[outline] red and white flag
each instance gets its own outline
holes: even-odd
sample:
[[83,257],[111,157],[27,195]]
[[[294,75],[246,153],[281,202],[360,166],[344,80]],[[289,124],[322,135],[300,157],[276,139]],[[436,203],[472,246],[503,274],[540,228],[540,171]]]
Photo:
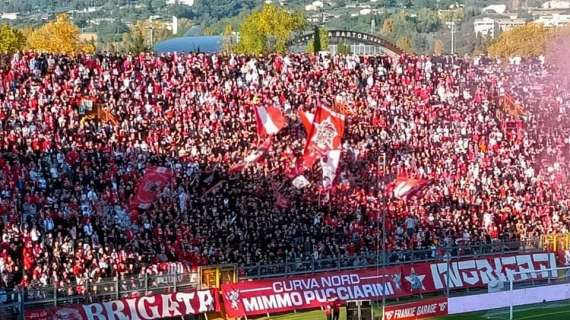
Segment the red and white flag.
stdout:
[[323,189],[327,190],[331,188],[336,176],[341,154],[341,150],[331,150],[326,153],[326,156],[321,157],[320,161],[322,170],[323,178],[322,185]]
[[151,205],[166,186],[170,183],[173,178],[173,174],[172,171],[164,167],[151,167],[146,170],[144,175],[140,181],[135,194],[132,200],[132,204],[142,209],[147,209]]
[[286,124],[286,119],[280,109],[270,106],[268,107],[255,107],[256,120],[257,128],[257,133],[259,137],[264,137],[277,134]]
[[308,134],[307,142],[305,146],[303,161],[304,168],[310,168],[321,157],[331,150],[340,150],[342,146],[342,139],[344,132],[344,122],[345,116],[337,113],[325,107],[318,107],[317,111],[314,117],[311,128]]
[[406,200],[415,195],[420,194],[423,189],[431,184],[431,180],[425,179],[419,179],[404,177],[398,177],[393,181],[386,186],[386,189],[389,194],[393,194],[394,197],[400,199],[404,199]]
[[268,152],[271,146],[271,139],[267,138],[258,148],[254,150],[240,162],[231,167],[229,170],[230,173],[235,173],[243,171],[244,169],[248,167],[252,164],[256,163],[262,159],[264,155]]
[[[323,171],[323,180],[322,185],[324,189],[329,189],[332,185],[333,182],[336,177],[336,174],[340,160],[341,150],[329,150],[321,159],[321,167]],[[306,131],[307,135],[309,135],[314,120],[314,116],[312,113],[299,110],[299,117]]]
[[298,115],[300,120],[304,127],[307,134],[308,136],[310,132],[311,131],[312,125],[314,118],[314,114],[311,113],[306,111],[298,110]]

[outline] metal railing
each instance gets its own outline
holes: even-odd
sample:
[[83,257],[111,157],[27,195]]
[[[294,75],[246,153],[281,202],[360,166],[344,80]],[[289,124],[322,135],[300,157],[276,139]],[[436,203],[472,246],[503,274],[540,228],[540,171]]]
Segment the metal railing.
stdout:
[[[188,272],[186,273],[170,273],[159,275],[130,276],[105,279],[95,282],[87,281],[77,284],[61,286],[29,287],[22,290],[8,290],[5,294],[4,303],[0,303],[0,319],[11,319],[18,315],[23,315],[23,310],[34,309],[73,304],[85,304],[110,300],[155,294],[174,292],[182,292],[201,288],[200,272]],[[432,248],[424,250],[394,251],[386,253],[387,265],[440,261],[445,258],[457,259],[461,258],[478,257],[496,254],[543,251],[540,238],[521,241],[501,242],[473,245],[462,245]],[[239,267],[239,278],[253,279],[283,276],[315,272],[375,267],[379,266],[379,261],[383,261],[381,254],[371,253],[367,254],[327,259],[295,261],[276,264],[249,266]]]
[[[387,265],[391,265],[420,262],[429,262],[442,260],[444,258],[466,258],[497,254],[521,252],[534,252],[542,250],[540,237],[526,240],[505,242],[497,241],[489,243],[472,245],[458,245],[447,247],[438,247],[421,250],[397,251],[390,251],[386,252],[386,257]],[[240,267],[239,272],[240,278],[247,278],[252,279],[291,275],[323,271],[328,271],[375,267],[382,264],[378,262],[383,260],[383,254],[369,253],[364,255],[346,256],[318,260],[312,259],[291,261],[287,261],[283,263],[275,264]]]
[[117,277],[110,279],[105,279],[96,282],[86,281],[83,283],[60,286],[50,286],[34,288],[26,288],[23,292],[23,302],[25,306],[42,305],[75,304],[90,303],[113,299],[118,299],[131,297],[135,296],[192,290],[199,288],[199,272],[189,272],[187,273],[170,273],[159,275],[129,276],[125,277]]
[[87,281],[76,284],[67,284],[63,286],[46,286],[7,290],[3,298],[4,303],[0,303],[0,319],[23,319],[24,310],[44,309],[53,306],[58,306],[74,304],[86,304],[111,300],[164,293],[191,291],[200,287],[199,272],[188,272],[186,273],[169,273],[158,275],[130,276],[105,279],[95,282]]

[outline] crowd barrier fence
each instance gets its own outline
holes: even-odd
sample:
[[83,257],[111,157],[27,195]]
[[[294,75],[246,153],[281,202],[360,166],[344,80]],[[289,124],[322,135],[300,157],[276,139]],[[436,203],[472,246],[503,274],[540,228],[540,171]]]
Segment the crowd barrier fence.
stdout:
[[[124,298],[163,293],[182,292],[204,288],[202,276],[199,271],[179,273],[167,273],[159,275],[129,276],[106,279],[96,282],[85,281],[81,283],[59,287],[55,286],[33,287],[0,291],[0,318],[8,320],[13,319],[23,319],[24,310],[31,310],[49,307],[76,304],[86,304]],[[448,258],[454,259],[458,258],[481,257],[495,254],[535,252],[544,251],[545,238],[534,238],[521,241],[497,242],[474,245],[458,245],[421,250],[400,251],[386,252],[386,266],[401,264],[436,261]],[[381,252],[354,256],[302,261],[287,261],[280,264],[244,266],[238,268],[237,272],[240,279],[258,279],[327,271],[358,269],[382,266],[383,257]]]

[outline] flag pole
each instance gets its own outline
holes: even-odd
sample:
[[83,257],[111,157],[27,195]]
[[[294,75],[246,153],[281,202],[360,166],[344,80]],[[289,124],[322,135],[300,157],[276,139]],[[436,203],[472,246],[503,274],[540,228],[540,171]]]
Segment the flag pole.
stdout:
[[[386,255],[386,211],[388,210],[387,201],[386,195],[384,193],[383,197],[384,207],[382,211],[383,212],[382,229],[382,260],[383,258],[382,267],[382,271],[385,275]],[[385,312],[386,298],[385,294],[386,290],[385,283],[384,281],[384,288],[382,296],[382,320],[386,319],[385,318]],[[383,175],[386,171],[386,156],[387,158],[386,152],[384,152],[383,163]]]
[[[376,225],[376,229],[377,233],[376,238],[376,276],[378,280],[379,278],[379,267],[380,261],[379,263],[380,245],[380,237],[378,233],[378,231],[380,228],[379,223],[380,225],[380,210],[377,210]],[[378,192],[382,192],[383,188],[380,187],[379,171],[380,167],[380,156],[377,157],[376,178],[376,187],[380,189],[376,191]],[[382,307],[382,314],[381,319],[383,320],[384,318],[384,311]],[[383,291],[382,294],[383,296]]]

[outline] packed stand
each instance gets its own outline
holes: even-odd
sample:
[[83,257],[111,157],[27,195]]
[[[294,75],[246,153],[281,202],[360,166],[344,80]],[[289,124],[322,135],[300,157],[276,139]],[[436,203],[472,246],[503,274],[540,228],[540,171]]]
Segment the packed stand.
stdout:
[[[373,253],[378,247],[383,213],[387,213],[387,246],[389,250],[430,249],[458,245],[527,238],[568,229],[568,150],[570,143],[567,90],[540,59],[511,64],[484,58],[402,56],[398,59],[375,57],[290,55],[255,58],[198,54],[121,56],[109,55],[68,57],[27,53],[4,57],[0,80],[0,288],[75,285],[89,281],[96,284],[109,277],[157,273],[156,264],[168,261],[184,261],[194,266],[221,263],[249,265],[299,261]],[[306,174],[311,186],[299,190],[291,184],[297,161],[303,153],[305,132],[297,116],[297,110],[314,111],[318,105],[332,106],[340,98],[349,106],[342,157],[335,187],[326,193],[321,191],[319,165]],[[254,148],[258,140],[252,108],[256,105],[276,106],[288,114],[288,126],[273,139],[271,150],[264,160],[237,174],[228,171]],[[129,204],[145,168],[162,165],[175,171],[175,180],[149,209],[134,208]],[[385,186],[397,176],[429,178],[433,182],[421,196],[403,201],[386,194]],[[89,99],[112,113],[119,123],[85,120]],[[525,110],[507,113],[502,103],[504,95],[512,95]],[[210,181],[226,181],[219,190],[209,191]],[[276,205],[276,194],[280,195],[281,205]]]

